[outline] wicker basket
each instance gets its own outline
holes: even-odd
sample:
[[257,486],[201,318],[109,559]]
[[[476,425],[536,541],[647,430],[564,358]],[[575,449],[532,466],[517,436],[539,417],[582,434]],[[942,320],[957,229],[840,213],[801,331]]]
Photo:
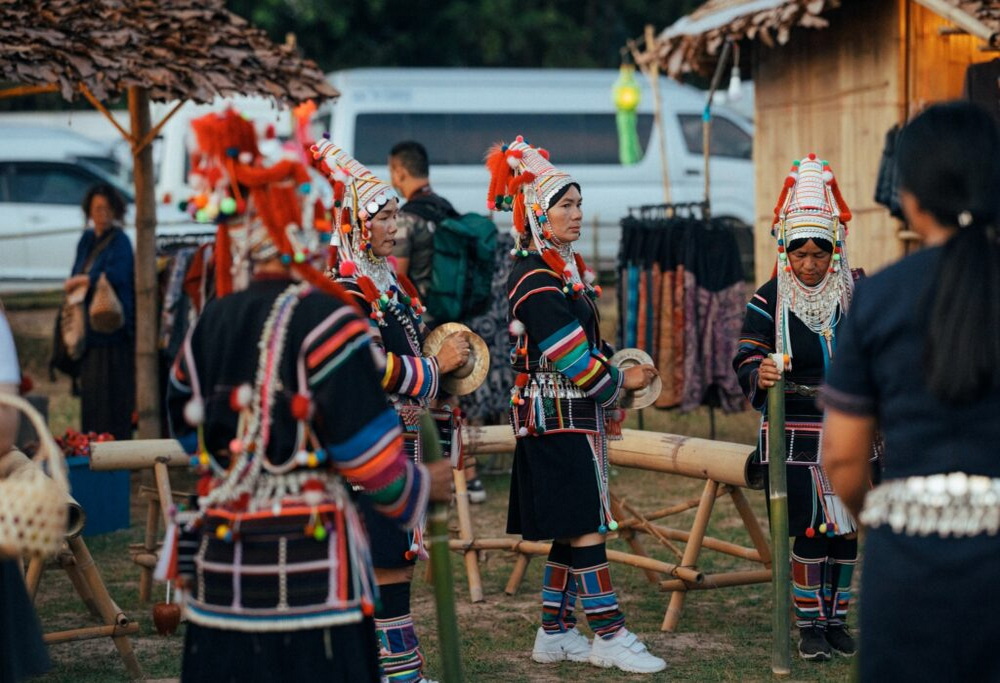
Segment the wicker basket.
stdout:
[[[0,393],[0,404],[15,408],[27,416],[39,437],[39,450],[31,466],[20,467],[6,478],[0,480],[0,547],[31,555],[50,555],[60,550],[67,531],[69,487],[65,462],[61,449],[57,446],[42,417],[32,405],[20,397]],[[40,467],[45,460],[48,464],[49,476]]]

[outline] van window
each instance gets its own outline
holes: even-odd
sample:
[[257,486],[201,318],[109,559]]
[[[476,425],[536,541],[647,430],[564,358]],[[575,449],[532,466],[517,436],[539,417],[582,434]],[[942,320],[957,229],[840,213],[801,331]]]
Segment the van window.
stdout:
[[[711,156],[715,156],[751,160],[752,156],[752,137],[735,123],[723,116],[714,115],[712,119],[711,138]],[[684,137],[688,153],[703,155],[703,142],[702,119],[700,115],[688,114],[679,114],[678,118]]]
[[71,165],[65,164],[31,163],[10,164],[6,170],[8,195],[9,201],[16,203],[28,203],[74,205],[79,204],[90,187],[101,179]]
[[[367,165],[385,165],[391,147],[401,140],[417,140],[427,148],[431,165],[480,165],[489,146],[501,138],[508,140],[521,133],[530,142],[537,141],[549,150],[558,165],[589,164],[619,164],[617,128],[614,114],[586,113],[532,114],[480,113],[369,113],[357,115],[354,148],[356,159]],[[651,133],[653,118],[652,114],[638,114],[639,147],[645,151]]]

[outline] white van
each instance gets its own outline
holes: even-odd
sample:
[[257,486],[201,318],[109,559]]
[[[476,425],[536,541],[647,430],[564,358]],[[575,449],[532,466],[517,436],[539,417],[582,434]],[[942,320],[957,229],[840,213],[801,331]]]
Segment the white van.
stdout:
[[[653,98],[647,80],[637,75],[642,92],[638,116],[639,137],[644,154],[640,162],[626,167],[619,163],[617,130],[611,90],[619,74],[614,70],[432,69],[358,69],[335,72],[328,79],[342,94],[335,103],[320,107],[317,124],[330,130],[332,139],[383,178],[388,178],[387,157],[392,145],[406,139],[424,143],[430,157],[432,186],[461,212],[485,212],[488,177],[482,160],[490,144],[522,134],[530,142],[549,149],[553,162],[582,184],[586,230],[578,246],[584,257],[608,267],[617,259],[621,218],[633,207],[664,202],[658,133],[653,124]],[[711,202],[713,216],[730,217],[749,227],[754,221],[753,126],[747,119],[723,106],[715,106],[711,150]],[[697,89],[663,78],[660,85],[672,202],[695,202],[703,200],[702,112],[706,95]],[[510,225],[508,216],[493,216],[503,228]]]

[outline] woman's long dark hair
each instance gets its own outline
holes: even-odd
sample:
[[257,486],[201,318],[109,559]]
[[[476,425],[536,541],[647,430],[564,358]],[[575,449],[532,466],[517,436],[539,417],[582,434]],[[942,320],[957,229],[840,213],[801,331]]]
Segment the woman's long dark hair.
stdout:
[[929,107],[904,128],[898,151],[900,186],[943,226],[957,230],[944,246],[939,268],[930,296],[930,307],[925,339],[925,361],[929,391],[943,402],[954,405],[972,403],[1000,385],[1000,220],[1000,130],[986,110],[967,102],[952,102]]

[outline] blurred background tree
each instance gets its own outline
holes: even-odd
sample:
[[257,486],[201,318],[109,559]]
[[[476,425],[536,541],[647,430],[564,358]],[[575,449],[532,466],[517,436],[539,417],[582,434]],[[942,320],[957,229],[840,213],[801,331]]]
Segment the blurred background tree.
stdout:
[[325,71],[364,66],[421,66],[614,68],[620,63],[620,49],[628,39],[641,36],[646,24],[653,24],[657,32],[700,5],[704,0],[538,0],[360,0],[330,3],[319,0],[227,0],[227,7],[267,32],[272,39],[281,43],[292,32],[303,54],[317,61]]

